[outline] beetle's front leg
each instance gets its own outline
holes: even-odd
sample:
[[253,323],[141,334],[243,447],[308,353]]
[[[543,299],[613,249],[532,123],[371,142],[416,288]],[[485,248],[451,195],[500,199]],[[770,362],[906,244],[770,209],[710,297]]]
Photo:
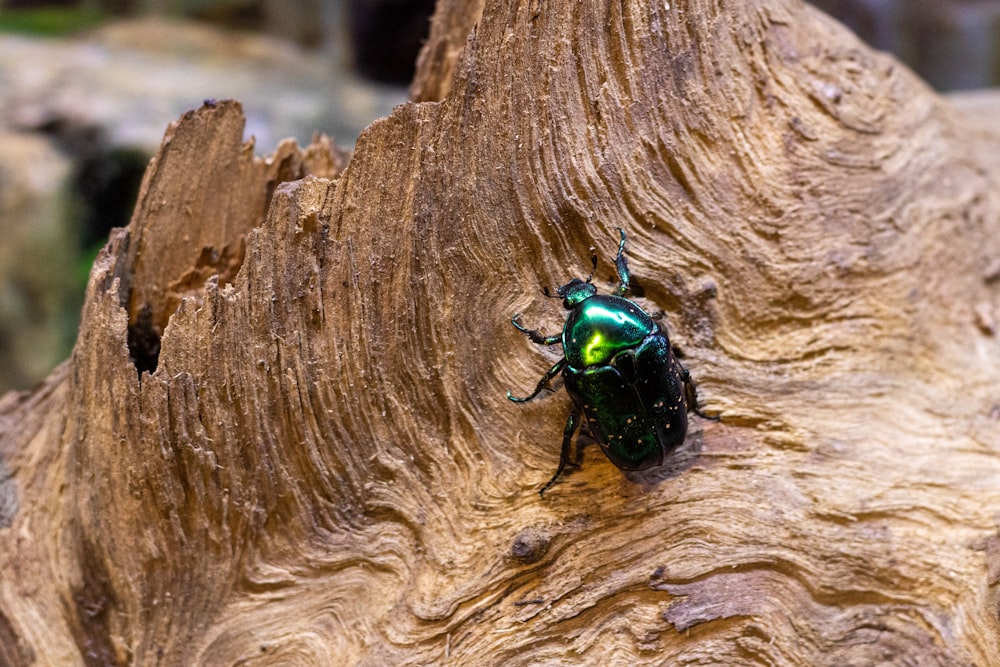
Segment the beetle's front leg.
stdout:
[[554,484],[557,479],[563,472],[569,459],[572,437],[580,421],[580,413],[578,408],[574,405],[567,420],[564,430],[564,436],[561,449],[559,463],[556,472],[552,477],[539,491],[540,496],[544,498],[544,492]]
[[508,389],[507,395],[508,399],[515,402],[526,402],[536,397],[559,372],[564,368],[567,363],[566,359],[564,358],[559,361],[549,369],[539,382],[531,395],[523,398],[514,397]]
[[623,296],[629,291],[630,278],[630,274],[624,252],[626,237],[624,230],[622,228],[618,228],[621,238],[615,262],[616,268],[620,283],[614,294],[618,296]]
[[561,335],[546,336],[537,330],[530,330],[520,324],[517,320],[520,316],[519,312],[512,317],[511,322],[515,328],[528,336],[532,342],[542,345],[552,345],[561,341]]

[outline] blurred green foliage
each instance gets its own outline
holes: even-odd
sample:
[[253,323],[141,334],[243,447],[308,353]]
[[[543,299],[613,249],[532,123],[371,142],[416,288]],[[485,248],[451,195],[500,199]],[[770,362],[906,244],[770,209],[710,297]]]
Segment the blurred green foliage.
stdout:
[[90,7],[44,7],[31,9],[0,9],[0,31],[46,36],[63,36],[93,27],[104,21],[107,15],[98,8]]
[[88,282],[91,269],[99,253],[107,243],[105,241],[100,243],[96,243],[87,248],[85,248],[77,260],[76,265],[73,272],[75,277],[74,281],[79,289],[80,294],[84,294]]

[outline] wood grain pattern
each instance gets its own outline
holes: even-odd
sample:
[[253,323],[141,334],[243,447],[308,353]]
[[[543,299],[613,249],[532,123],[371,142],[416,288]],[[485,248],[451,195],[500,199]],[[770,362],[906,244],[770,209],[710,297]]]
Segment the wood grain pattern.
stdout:
[[[242,111],[232,102],[201,108],[172,127],[151,167],[131,226],[115,234],[92,271],[80,337],[72,358],[35,391],[0,399],[0,566],[0,656],[15,664],[358,664],[985,665],[1000,662],[997,607],[1000,440],[997,435],[1000,342],[983,322],[1000,306],[1000,133],[967,118],[888,56],[873,53],[831,20],[800,2],[487,2],[447,84],[426,74],[440,101],[405,105],[364,132],[348,165],[329,143],[301,149],[286,143],[264,162],[242,144]],[[554,471],[568,398],[561,392],[523,406],[509,403],[503,391],[529,389],[556,358],[510,327],[511,313],[554,333],[564,313],[540,292],[588,271],[591,246],[601,257],[595,281],[610,285],[617,227],[626,228],[638,303],[663,316],[718,424],[694,418],[688,442],[661,470],[625,475],[589,446],[582,464],[540,499],[536,490]]]

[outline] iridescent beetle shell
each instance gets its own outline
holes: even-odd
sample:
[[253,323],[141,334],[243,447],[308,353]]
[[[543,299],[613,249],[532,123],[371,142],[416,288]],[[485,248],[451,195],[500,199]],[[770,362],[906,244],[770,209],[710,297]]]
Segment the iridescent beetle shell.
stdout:
[[547,336],[518,324],[519,313],[512,318],[512,324],[536,343],[546,345],[561,343],[564,356],[543,377],[532,394],[524,398],[507,397],[516,402],[526,402],[536,397],[558,373],[563,373],[565,386],[573,402],[573,409],[567,419],[559,464],[556,473],[540,490],[541,495],[557,480],[568,462],[571,439],[583,415],[593,436],[608,458],[622,470],[639,470],[661,465],[666,455],[683,443],[686,435],[688,409],[698,412],[695,387],[688,373],[675,356],[666,332],[648,313],[623,295],[628,291],[630,276],[624,254],[626,235],[620,228],[621,239],[615,263],[621,283],[612,295],[598,295],[589,278],[585,281],[575,278],[557,290],[569,312],[561,336]]

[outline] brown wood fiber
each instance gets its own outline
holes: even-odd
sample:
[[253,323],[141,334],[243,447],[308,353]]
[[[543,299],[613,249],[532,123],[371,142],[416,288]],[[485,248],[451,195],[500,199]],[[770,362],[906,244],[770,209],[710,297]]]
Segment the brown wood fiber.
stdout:
[[[794,0],[499,2],[439,7],[438,60],[413,86],[435,102],[406,104],[365,130],[349,163],[328,143],[303,149],[285,143],[266,161],[242,143],[241,108],[228,101],[187,114],[171,128],[148,172],[132,224],[114,235],[92,270],[79,339],[72,358],[34,391],[0,398],[0,657],[15,664],[705,665],[1000,665],[996,586],[1000,571],[1000,342],[988,324],[1000,304],[1000,130],[964,115],[888,56],[875,53],[818,11]],[[536,491],[554,470],[568,399],[562,391],[525,405],[510,404],[503,392],[528,390],[557,357],[513,330],[510,315],[555,333],[564,313],[540,292],[588,271],[591,246],[601,256],[595,283],[610,286],[617,227],[626,228],[638,302],[665,321],[718,424],[694,418],[688,441],[660,471],[625,475],[589,446],[582,463],[540,499]]]

